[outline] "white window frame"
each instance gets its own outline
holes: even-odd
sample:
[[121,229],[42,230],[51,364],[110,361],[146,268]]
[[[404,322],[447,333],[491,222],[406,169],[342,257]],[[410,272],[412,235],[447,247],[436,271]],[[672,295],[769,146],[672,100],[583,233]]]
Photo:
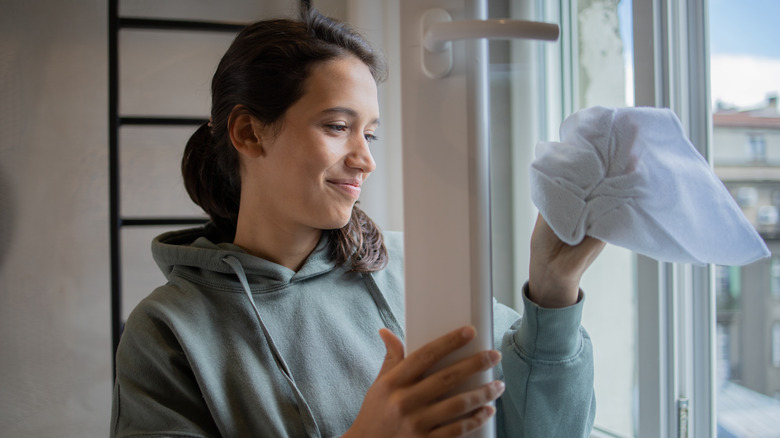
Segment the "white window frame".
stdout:
[[[639,319],[639,417],[638,438],[665,436],[685,436],[710,437],[716,435],[715,388],[715,323],[714,270],[712,266],[703,267],[662,263],[643,257],[638,257],[637,267]],[[692,142],[709,161],[711,155],[711,120],[709,90],[708,15],[707,0],[690,0],[682,3],[672,0],[633,0],[635,101],[637,106],[669,107],[677,114]]]

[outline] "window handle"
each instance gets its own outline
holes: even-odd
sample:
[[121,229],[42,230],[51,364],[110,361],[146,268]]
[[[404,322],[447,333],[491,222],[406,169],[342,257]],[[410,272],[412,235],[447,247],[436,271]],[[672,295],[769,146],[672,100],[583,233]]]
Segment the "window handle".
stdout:
[[504,19],[452,21],[450,14],[446,10],[439,8],[435,8],[424,12],[422,19],[422,31],[423,69],[426,75],[432,78],[440,78],[446,76],[452,69],[452,41],[456,40],[485,38],[490,39],[529,39],[549,41],[557,41],[560,32],[558,24],[519,20]]

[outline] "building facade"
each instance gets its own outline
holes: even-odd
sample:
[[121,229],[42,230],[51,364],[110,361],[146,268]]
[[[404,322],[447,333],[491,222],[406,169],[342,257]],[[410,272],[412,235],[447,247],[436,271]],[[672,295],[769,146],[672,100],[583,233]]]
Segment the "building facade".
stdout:
[[721,379],[737,383],[755,392],[780,399],[780,114],[776,95],[772,95],[759,107],[747,109],[727,108],[719,104],[713,115],[713,160],[716,172],[750,221],[767,243],[773,256],[743,267],[718,266],[716,272],[718,343],[718,368]]

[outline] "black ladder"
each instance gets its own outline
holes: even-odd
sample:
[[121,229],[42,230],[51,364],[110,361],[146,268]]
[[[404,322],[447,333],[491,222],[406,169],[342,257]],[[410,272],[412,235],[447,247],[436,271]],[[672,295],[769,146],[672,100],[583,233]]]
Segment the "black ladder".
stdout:
[[119,16],[119,0],[109,0],[109,69],[109,155],[109,194],[111,294],[112,366],[115,374],[115,355],[124,325],[122,313],[122,278],[121,237],[120,232],[123,227],[135,227],[168,225],[175,226],[204,223],[207,219],[195,217],[125,217],[120,212],[120,197],[121,181],[119,157],[120,146],[119,134],[122,126],[197,126],[207,121],[207,116],[200,118],[187,117],[125,116],[119,114],[119,76],[120,72],[119,59],[119,35],[123,29],[172,30],[183,31],[228,32],[235,33],[242,29],[246,24],[208,21],[194,21],[122,17]]

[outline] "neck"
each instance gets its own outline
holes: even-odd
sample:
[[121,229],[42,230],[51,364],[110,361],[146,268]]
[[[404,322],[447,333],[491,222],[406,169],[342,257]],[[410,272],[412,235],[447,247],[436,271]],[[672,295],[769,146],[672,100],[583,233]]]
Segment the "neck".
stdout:
[[248,218],[239,214],[234,243],[251,254],[286,267],[294,271],[298,271],[319,242],[322,232],[318,229],[292,230]]

